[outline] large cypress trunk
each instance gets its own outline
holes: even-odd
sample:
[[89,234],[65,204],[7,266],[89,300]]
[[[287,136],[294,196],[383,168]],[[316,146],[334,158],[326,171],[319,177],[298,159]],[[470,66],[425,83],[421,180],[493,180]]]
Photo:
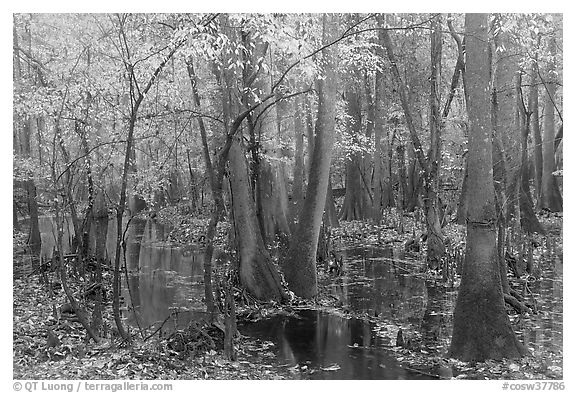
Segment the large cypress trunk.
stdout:
[[[369,217],[370,205],[368,198],[368,182],[363,172],[364,160],[363,153],[359,152],[354,152],[346,161],[346,192],[339,218],[345,220],[362,220]],[[347,111],[349,118],[347,126],[348,131],[353,139],[357,139],[361,131],[361,124],[362,120],[361,109],[360,95],[354,88],[350,88],[346,94]]]
[[368,217],[369,210],[370,206],[369,203],[363,182],[363,176],[361,167],[363,159],[360,153],[355,153],[352,157],[346,161],[346,192],[339,218],[343,220],[362,220]]
[[466,14],[467,55],[465,79],[467,108],[471,125],[469,149],[469,187],[467,217],[467,243],[461,284],[454,313],[454,324],[452,340],[449,351],[449,356],[466,361],[482,361],[488,359],[515,358],[526,354],[526,349],[520,344],[513,331],[506,311],[500,276],[496,245],[496,213],[494,203],[494,186],[491,172],[492,167],[489,83],[488,38],[488,19],[486,14]]
[[255,297],[262,300],[282,300],[285,296],[281,283],[280,276],[272,263],[271,258],[265,247],[261,234],[258,221],[255,214],[255,208],[250,185],[246,160],[244,154],[237,138],[235,138],[231,146],[229,155],[230,175],[230,180],[235,231],[240,259],[240,265],[239,274],[242,285]]
[[279,162],[265,160],[261,160],[259,164],[260,173],[258,177],[259,184],[258,188],[261,210],[260,215],[262,228],[262,234],[267,244],[274,240],[276,236],[284,237],[290,234],[290,230],[287,215],[288,211],[285,182],[283,171]]
[[[296,295],[307,298],[314,297],[317,293],[316,252],[328,186],[330,165],[334,141],[337,78],[336,71],[336,49],[333,46],[323,49],[324,78],[319,83],[319,103],[313,154],[310,167],[309,179],[306,195],[297,228],[292,237],[290,247],[283,264],[283,268],[286,280],[290,288]],[[336,37],[336,33],[339,18],[337,14],[325,14],[323,18],[324,32],[323,43],[332,42]]]

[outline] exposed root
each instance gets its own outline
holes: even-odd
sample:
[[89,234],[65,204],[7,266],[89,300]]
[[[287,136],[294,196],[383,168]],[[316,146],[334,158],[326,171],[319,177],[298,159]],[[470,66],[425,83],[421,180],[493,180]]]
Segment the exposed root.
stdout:
[[505,302],[514,308],[519,314],[530,313],[531,309],[522,302],[517,299],[517,298],[510,294],[504,294],[504,298]]

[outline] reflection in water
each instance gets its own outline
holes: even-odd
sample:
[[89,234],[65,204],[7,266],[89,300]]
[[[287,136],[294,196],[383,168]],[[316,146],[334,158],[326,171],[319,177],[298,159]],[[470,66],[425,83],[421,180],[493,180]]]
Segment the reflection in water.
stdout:
[[[127,321],[132,326],[148,327],[155,323],[164,321],[170,314],[172,309],[180,309],[177,319],[177,325],[166,326],[170,329],[186,326],[192,319],[202,316],[204,291],[203,284],[203,250],[195,249],[183,252],[181,248],[172,246],[166,242],[169,229],[153,220],[144,220],[134,219],[130,221],[126,218],[124,222],[124,229],[129,224],[126,234],[126,265],[128,269],[129,287],[123,282],[123,296],[130,310]],[[41,257],[50,258],[55,248],[57,236],[55,218],[48,216],[40,216],[39,223],[42,239]],[[106,241],[106,260],[114,261],[117,236],[116,220],[111,218],[108,222]],[[63,247],[64,253],[70,252],[74,232],[71,219],[66,216],[63,237]],[[215,260],[219,263],[226,261],[226,255],[215,250]],[[95,227],[91,231],[91,247],[95,248]]]
[[[53,252],[56,248],[57,238],[57,226],[55,217],[51,216],[39,216],[38,220],[41,239],[41,247],[40,256],[44,259],[51,259]],[[64,254],[69,253],[71,248],[72,239],[74,232],[72,221],[69,217],[63,217],[63,250]]]
[[393,320],[402,323],[418,324],[422,320],[428,301],[428,295],[426,283],[422,278],[409,273],[414,270],[413,264],[407,261],[395,259],[392,248],[383,249],[353,249],[347,251],[346,265],[347,277],[332,284],[330,289],[333,295],[338,297],[343,304],[348,306],[355,311],[363,312],[387,320]]
[[[445,353],[451,336],[452,317],[457,291],[443,288],[417,274],[422,262],[398,259],[391,248],[378,249],[346,249],[344,264],[345,275],[333,280],[328,286],[329,293],[338,298],[344,307],[360,313],[364,312],[382,321],[418,331],[427,349]],[[297,317],[278,316],[241,327],[242,333],[275,342],[276,365],[308,365],[306,371],[298,370],[302,378],[414,379],[424,377],[400,368],[386,352],[384,338],[374,337],[368,323],[309,310],[300,312]],[[166,329],[180,328],[202,315],[204,291],[203,286],[203,255],[201,250],[184,251],[165,242],[169,230],[152,220],[132,220],[126,235],[127,239],[126,258],[130,292],[123,283],[123,296],[129,306],[128,323],[134,326],[148,327],[165,320],[174,308],[185,308],[190,311],[179,313],[176,323],[167,324]],[[525,294],[528,299],[532,296],[538,306],[539,313],[528,318],[516,318],[513,326],[523,342],[533,349],[535,356],[544,350],[562,353],[563,296],[562,245],[552,244],[543,251],[541,279],[530,282],[530,291]],[[44,215],[39,221],[42,238],[42,256],[51,256],[56,236],[54,219]],[[110,220],[108,224],[107,245],[107,258],[113,259],[116,239],[116,220]],[[63,237],[65,253],[69,251],[73,231],[71,222],[67,218]],[[328,367],[336,363],[341,367],[336,371],[322,371],[321,367]],[[215,254],[217,263],[226,261],[226,253]]]
[[176,321],[166,325],[167,329],[181,328],[189,324],[192,319],[202,315],[204,290],[203,283],[203,255],[200,249],[184,253],[181,248],[173,247],[165,241],[169,232],[161,225],[152,220],[142,221],[132,221],[127,233],[127,242],[126,261],[129,273],[129,288],[124,286],[124,298],[131,302],[131,312],[128,317],[128,324],[148,327],[156,323],[163,322],[170,314],[173,309],[180,309]]
[[301,310],[294,316],[281,315],[257,322],[238,326],[242,334],[275,342],[276,363],[286,366],[300,365],[297,376],[304,379],[430,379],[427,376],[401,368],[389,352],[383,349],[384,345],[380,338],[373,334],[370,323],[357,319],[348,319],[314,310]]

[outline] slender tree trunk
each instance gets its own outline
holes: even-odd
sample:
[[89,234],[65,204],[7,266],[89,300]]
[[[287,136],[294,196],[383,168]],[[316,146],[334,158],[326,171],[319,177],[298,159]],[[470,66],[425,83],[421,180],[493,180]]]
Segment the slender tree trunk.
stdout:
[[[106,204],[103,190],[100,190],[96,195],[92,212],[94,225],[94,234],[95,240],[94,253],[96,260],[95,285],[102,285],[102,266],[105,262],[106,250],[106,241],[108,229],[108,210]],[[98,334],[102,325],[102,290],[97,290],[91,324],[92,329]]]
[[338,227],[340,226],[339,222],[333,194],[332,183],[331,179],[329,174],[329,179],[326,197],[325,208],[324,207],[325,213],[325,223],[331,227]]
[[440,120],[439,110],[437,81],[439,77],[441,57],[441,39],[439,23],[436,19],[432,40],[433,44],[431,54],[433,61],[431,84],[431,102],[432,116],[437,120],[431,122],[431,135],[433,159],[428,163],[424,156],[423,149],[417,134],[412,115],[412,111],[407,91],[399,72],[392,42],[387,31],[383,29],[383,42],[387,52],[389,60],[392,66],[392,71],[400,98],[416,159],[413,161],[414,167],[417,163],[424,171],[424,189],[427,196],[424,207],[425,211],[428,235],[428,258],[429,265],[434,264],[445,252],[439,219],[437,211],[434,207],[434,201],[437,197],[434,187],[434,182],[437,182],[440,152],[440,138],[438,121]]
[[[323,49],[324,78],[319,82],[319,103],[313,154],[310,167],[310,172],[305,201],[300,216],[296,231],[293,235],[287,256],[283,262],[283,268],[286,280],[290,288],[296,295],[306,298],[317,296],[316,253],[329,180],[330,165],[334,141],[337,83],[336,65],[337,59],[336,47],[332,46]],[[337,30],[339,26],[339,16],[335,14],[324,14],[323,19],[324,32],[323,37],[323,43],[332,42],[337,36]]]
[[[38,208],[36,186],[33,178],[33,174],[30,174],[30,179],[24,182],[24,187],[27,193],[27,201],[30,220],[28,239],[28,244],[33,254],[39,255],[41,248],[41,239],[38,220],[39,213]],[[31,122],[32,120],[30,116],[20,119],[15,111],[13,122],[15,139],[19,141],[16,152],[20,154],[24,158],[31,158]],[[13,53],[13,73],[14,85],[16,89],[20,88],[22,81],[22,69],[19,56],[16,51],[19,46],[18,39],[18,32],[16,28],[16,24],[14,19],[13,30],[13,42],[14,46]],[[17,128],[20,123],[22,127],[19,131]],[[27,40],[31,40],[30,33]]]
[[[519,49],[513,44],[511,34],[505,29],[497,29],[498,33],[494,38],[495,46],[498,50],[493,51],[496,55],[494,92],[495,96],[495,111],[496,116],[495,121],[497,138],[502,144],[502,156],[504,168],[503,178],[498,180],[503,188],[503,194],[501,210],[507,226],[512,218],[514,224],[519,223],[519,217],[515,217],[515,212],[518,205],[518,195],[517,191],[521,162],[521,142],[515,81],[519,68],[519,57],[516,53]],[[505,23],[506,16],[498,16],[495,22],[497,26]]]
[[404,144],[399,144],[396,148],[397,153],[398,169],[398,184],[399,182],[398,191],[398,205],[403,211],[406,206],[406,196],[407,192],[406,177],[405,152],[405,148]]
[[[381,200],[376,198],[376,188],[380,188],[380,178],[375,178],[376,161],[378,154],[374,150],[374,154],[368,153],[364,155],[362,172],[366,185],[366,192],[370,198],[369,209],[366,213],[366,218],[373,218],[376,210],[381,210]],[[371,141],[373,136],[377,132],[375,131],[376,123],[376,92],[375,79],[366,71],[364,71],[364,86],[366,101],[366,129],[365,134],[367,140]],[[378,190],[378,197],[381,198],[381,190]]]
[[459,201],[456,218],[456,223],[460,225],[466,225],[467,208],[468,204],[467,200],[468,186],[468,156],[466,156],[465,159],[464,177],[462,181],[461,192],[460,191]]
[[13,230],[18,231],[20,231],[20,224],[18,218],[18,211],[15,198],[14,200],[13,198]]
[[466,256],[464,262],[461,284],[454,313],[454,324],[452,340],[449,351],[449,356],[466,361],[483,361],[487,359],[515,358],[526,354],[527,350],[519,342],[511,326],[505,307],[496,248],[496,213],[494,207],[494,183],[492,178],[491,139],[489,77],[490,64],[488,60],[488,21],[487,14],[467,14],[465,26],[467,41],[465,78],[467,106],[470,121],[469,182],[470,187],[468,212]]
[[127,189],[130,154],[134,137],[134,130],[136,121],[137,107],[132,110],[132,115],[129,121],[127,141],[121,182],[120,199],[116,215],[116,241],[114,267],[113,282],[113,315],[119,333],[123,340],[131,340],[129,335],[126,331],[120,315],[120,295],[121,285],[120,270],[121,248],[124,242],[123,235],[124,234],[123,219],[126,203],[127,195],[126,191]]
[[405,209],[410,212],[413,212],[415,208],[419,205],[420,184],[421,178],[420,173],[420,168],[417,163],[415,158],[415,154],[413,145],[409,144],[406,147],[407,163],[408,161],[407,170],[406,189],[406,193],[405,197],[406,201]]
[[[504,297],[510,293],[510,288],[507,275],[508,267],[505,258],[507,230],[506,203],[507,166],[507,158],[504,148],[504,137],[501,133],[509,130],[500,126],[499,114],[508,115],[503,109],[498,107],[498,91],[496,83],[493,83],[490,99],[490,118],[492,129],[492,162],[495,196],[496,220],[497,232],[496,253],[499,263],[500,279]],[[488,52],[489,62],[494,69],[493,73],[497,75],[497,68],[499,63],[493,61],[493,46],[488,46]],[[470,154],[467,159],[470,160]]]
[[[385,86],[384,74],[380,71],[377,71],[375,77],[375,90],[374,95],[375,117],[374,132],[375,136],[374,151],[374,194],[373,219],[378,225],[382,219],[382,209],[389,207],[388,191],[384,189],[389,187],[389,178],[383,161],[387,154],[387,140],[385,120],[386,112],[385,104],[383,98]],[[382,145],[382,138],[385,138],[384,147]]]
[[27,180],[26,183],[26,188],[28,196],[28,209],[30,217],[30,224],[28,240],[28,244],[32,253],[36,255],[39,255],[41,248],[41,238],[39,228],[39,224],[38,220],[39,214],[37,199],[37,195],[36,188],[35,184],[33,180]]
[[[533,208],[533,203],[530,190],[528,162],[528,136],[530,133],[530,121],[531,113],[524,104],[521,85],[522,85],[522,74],[518,73],[516,77],[516,93],[519,117],[519,123],[521,142],[521,163],[517,175],[519,179],[518,189],[519,199],[519,209],[521,229],[527,233],[534,233],[532,232],[545,233],[538,220]],[[532,106],[529,102],[528,107]]]
[[[442,117],[444,122],[448,116],[451,105],[457,89],[460,77],[464,72],[464,49],[462,40],[453,27],[453,18],[451,14],[448,15],[447,23],[452,37],[456,43],[458,54],[451,82],[450,90],[443,111]],[[461,225],[465,225],[467,204],[466,194],[467,190],[468,164],[468,158],[465,156],[465,164],[464,173],[456,218],[456,222]],[[468,138],[468,134],[465,127],[465,137]]]
[[[121,249],[123,242],[123,217],[126,209],[128,177],[129,173],[132,169],[131,157],[134,151],[134,132],[138,116],[139,109],[144,99],[167,63],[184,42],[180,39],[179,43],[174,44],[170,51],[162,60],[143,87],[139,89],[135,88],[136,81],[133,71],[133,65],[129,53],[122,53],[122,55],[128,57],[124,59],[124,63],[129,80],[128,82],[130,90],[130,117],[128,120],[128,132],[122,173],[119,203],[117,207],[117,235],[115,253],[113,285],[113,314],[120,336],[125,340],[131,340],[123,325],[120,313],[119,303],[120,291],[120,263]],[[120,21],[118,34],[122,39],[126,40],[126,32],[124,29],[124,21]]]
[[[203,265],[204,275],[204,283],[205,301],[208,313],[213,317],[216,310],[212,286],[212,258],[214,249],[213,242],[216,232],[217,225],[224,211],[224,203],[222,195],[223,183],[223,172],[216,173],[212,163],[208,144],[206,127],[202,117],[197,117],[198,121],[202,144],[202,148],[206,171],[206,176],[208,177],[214,203],[212,207],[211,217],[207,228],[206,237],[206,246]],[[198,83],[194,68],[192,59],[188,58],[186,62],[188,74],[190,80],[194,103],[197,109],[200,109],[201,103],[197,83]],[[223,96],[224,120],[226,125],[229,120],[229,108],[223,92]],[[227,132],[227,127],[224,128]]]
[[541,194],[543,160],[542,143],[542,137],[540,129],[539,106],[539,90],[538,63],[536,58],[532,66],[531,75],[530,98],[529,97],[531,116],[531,120],[532,134],[534,149],[533,153],[534,157],[534,180],[536,203],[537,208],[540,208],[541,202],[540,198]]
[[430,89],[430,154],[428,160],[428,169],[425,189],[426,193],[426,197],[424,201],[427,227],[427,262],[429,268],[437,268],[440,264],[440,260],[445,253],[445,249],[444,245],[438,208],[439,200],[438,196],[439,182],[439,171],[441,163],[441,137],[442,119],[440,113],[440,94],[439,89],[442,47],[441,20],[437,17],[432,21],[431,42],[431,66]]

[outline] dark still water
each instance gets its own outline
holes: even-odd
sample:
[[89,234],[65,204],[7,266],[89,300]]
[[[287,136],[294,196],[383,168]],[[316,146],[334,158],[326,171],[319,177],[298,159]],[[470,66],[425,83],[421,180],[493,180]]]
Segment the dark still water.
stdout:
[[[125,301],[128,306],[128,323],[145,328],[161,323],[175,311],[177,315],[164,327],[168,330],[185,327],[194,319],[201,317],[205,308],[204,302],[203,255],[203,250],[197,247],[176,247],[167,242],[168,229],[152,220],[139,221],[132,221],[128,234],[126,257],[128,272],[128,286],[124,282],[123,290]],[[222,263],[227,260],[227,255],[215,249],[214,255],[216,263]]]
[[[323,283],[325,290],[339,301],[343,309],[370,316],[374,323],[313,310],[300,310],[290,315],[282,315],[239,326],[240,333],[269,347],[263,353],[260,347],[245,351],[252,360],[287,370],[294,378],[317,379],[422,379],[430,376],[401,368],[389,347],[395,343],[395,335],[400,327],[407,336],[417,337],[421,350],[431,354],[445,354],[451,337],[452,315],[458,290],[445,288],[419,274],[421,262],[408,260],[390,248],[361,248],[344,250],[344,273],[342,277],[328,279]],[[203,256],[201,249],[193,247],[174,247],[166,240],[170,230],[152,220],[132,220],[126,234],[127,239],[126,262],[128,270],[128,285],[123,282],[124,316],[133,329],[139,327],[151,331],[177,310],[177,317],[170,319],[164,326],[165,331],[183,328],[191,321],[202,317],[204,309]],[[525,297],[536,301],[538,313],[527,317],[513,316],[513,326],[522,341],[538,356],[545,350],[562,354],[563,298],[562,245],[552,244],[537,257],[543,261],[539,279],[532,279]],[[49,256],[54,246],[55,230],[51,217],[42,217],[40,222],[43,243],[42,254]],[[115,221],[110,220],[107,241],[107,258],[113,258],[116,235]],[[216,252],[214,264],[225,263],[228,257],[225,253]],[[66,252],[71,224],[64,236]]]
[[279,315],[255,323],[239,325],[239,329],[242,334],[257,338],[262,341],[272,343],[270,350],[274,357],[267,356],[258,352],[253,352],[252,360],[272,364],[287,369],[294,378],[305,379],[432,379],[421,373],[401,368],[391,352],[386,349],[387,343],[373,332],[373,324],[354,318],[349,319],[315,310],[300,310],[294,316]]

